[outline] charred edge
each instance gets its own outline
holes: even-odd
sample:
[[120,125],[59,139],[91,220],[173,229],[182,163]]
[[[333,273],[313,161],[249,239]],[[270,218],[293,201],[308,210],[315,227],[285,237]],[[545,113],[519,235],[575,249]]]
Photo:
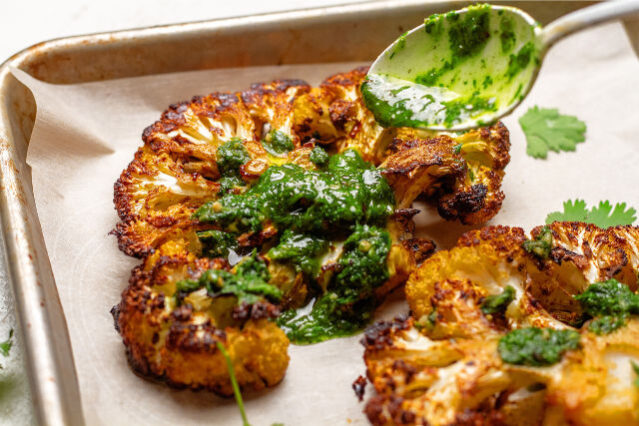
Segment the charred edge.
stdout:
[[121,331],[119,324],[119,319],[121,311],[121,306],[120,304],[116,304],[111,308],[110,312],[112,316],[114,323],[114,327],[117,332],[120,333]]
[[505,125],[500,121],[490,127],[481,129],[480,134],[483,140],[489,140],[496,148],[497,155],[493,157],[493,164],[495,169],[502,170],[507,166],[510,160],[510,156],[509,152],[511,145],[509,135],[509,131]]
[[386,425],[390,424],[397,425],[406,425],[415,423],[416,417],[414,413],[403,409],[402,406],[404,399],[394,395],[389,396],[375,396],[369,400],[364,411],[370,422],[374,425]]
[[346,87],[355,85],[359,85],[366,75],[368,71],[368,66],[362,66],[364,67],[359,67],[349,72],[343,73],[339,73],[331,76],[326,79],[321,83],[320,87],[335,86],[344,86]]
[[310,85],[305,81],[297,79],[292,79],[288,80],[276,80],[270,83],[255,83],[251,84],[249,90],[236,93],[245,105],[260,104],[266,97],[285,93],[290,88],[298,88],[298,94],[310,91]]
[[462,412],[456,415],[454,424],[461,426],[492,425],[503,425],[505,419],[503,415],[499,410],[500,397],[492,396],[482,402],[478,407],[471,409],[466,409]]
[[427,161],[418,160],[414,160],[404,166],[393,166],[392,162],[388,163],[386,168],[380,171],[385,177],[390,178],[401,176],[407,176],[413,171],[420,168],[426,168],[443,165],[444,163],[443,159],[439,155],[435,155]]
[[224,331],[217,328],[208,323],[198,325],[176,320],[170,327],[166,340],[166,348],[169,350],[179,350],[194,353],[216,353],[218,350],[216,342],[226,340],[226,335]]
[[368,349],[373,349],[380,350],[392,344],[392,335],[399,331],[405,330],[409,328],[408,320],[407,316],[400,316],[390,321],[379,321],[370,326],[365,330],[364,335],[360,342],[363,345]]
[[436,248],[435,243],[431,240],[419,238],[413,238],[406,240],[402,241],[402,245],[408,250],[412,253],[416,263],[419,265],[425,260],[429,258],[434,252]]
[[389,219],[396,222],[401,228],[404,232],[410,235],[414,234],[415,228],[415,224],[412,218],[420,212],[420,209],[407,208],[405,209],[398,209],[391,215]]
[[135,240],[129,236],[128,227],[127,223],[118,223],[115,228],[109,234],[117,237],[119,250],[129,256],[137,258],[144,258],[155,252],[154,248]]
[[279,307],[263,300],[254,304],[250,304],[242,303],[241,305],[234,307],[231,315],[234,320],[246,321],[250,319],[254,320],[265,319],[272,319],[277,317],[281,314]]
[[131,214],[130,208],[131,204],[131,197],[128,191],[129,189],[128,185],[134,180],[134,174],[149,176],[155,176],[158,171],[151,170],[143,158],[143,148],[139,148],[134,155],[134,158],[122,172],[114,185],[114,202],[116,210],[121,220],[125,221],[131,220],[135,217]]
[[588,261],[587,257],[561,247],[553,247],[550,252],[549,258],[554,262],[560,265],[565,261],[571,262],[575,264],[581,271],[588,267]]
[[357,120],[357,108],[354,102],[347,101],[343,99],[338,99],[330,104],[329,109],[329,114],[331,121],[338,130],[344,131],[346,123]]
[[420,210],[415,208],[406,208],[404,209],[399,209],[394,211],[390,217],[390,219],[395,220],[401,221],[404,220],[409,220],[411,219],[420,212]]
[[164,384],[173,389],[180,390],[188,389],[195,392],[208,391],[212,392],[218,396],[224,398],[230,398],[233,396],[233,392],[226,392],[222,385],[210,386],[201,385],[197,386],[187,384],[174,381],[165,373],[160,374],[152,371],[149,364],[145,359],[136,357],[131,348],[127,346],[125,350],[128,363],[134,373],[139,377],[145,380],[156,383]]
[[464,217],[471,214],[479,211],[484,207],[487,191],[487,187],[483,184],[476,184],[471,187],[469,192],[465,192],[457,193],[452,197],[440,201],[438,205],[438,212],[444,219],[449,220],[461,219],[463,223]]
[[352,384],[352,388],[356,396],[360,402],[362,401],[365,393],[365,389],[367,384],[367,380],[364,376],[360,375]]

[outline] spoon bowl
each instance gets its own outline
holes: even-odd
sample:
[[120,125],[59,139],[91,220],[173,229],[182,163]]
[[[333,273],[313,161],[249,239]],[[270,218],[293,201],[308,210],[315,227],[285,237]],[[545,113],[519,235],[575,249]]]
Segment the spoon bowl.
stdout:
[[607,2],[578,11],[561,18],[544,29],[530,16],[522,10],[509,6],[474,5],[460,10],[429,16],[423,24],[402,35],[374,61],[361,88],[364,101],[379,123],[384,126],[424,128],[439,131],[461,131],[491,123],[515,109],[529,92],[537,76],[544,56],[550,46],[561,37],[594,24],[639,11],[639,0]]

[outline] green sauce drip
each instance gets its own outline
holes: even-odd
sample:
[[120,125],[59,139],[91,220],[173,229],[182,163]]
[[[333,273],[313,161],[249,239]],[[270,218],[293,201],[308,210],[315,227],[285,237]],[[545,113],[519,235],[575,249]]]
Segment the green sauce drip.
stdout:
[[422,85],[427,86],[436,86],[440,84],[443,85],[443,83],[439,83],[442,76],[448,72],[454,69],[454,63],[450,61],[446,61],[443,66],[433,68],[428,71],[424,73],[418,74],[415,78],[415,82]]
[[511,79],[518,74],[523,70],[526,69],[532,58],[536,58],[537,52],[535,45],[531,42],[528,42],[518,51],[516,55],[510,55],[509,63],[508,68],[506,72],[506,76]]
[[221,178],[218,182],[220,185],[220,189],[219,191],[220,195],[226,194],[232,191],[243,190],[246,184],[242,179],[237,176],[227,176]]
[[325,254],[328,248],[328,241],[321,238],[295,233],[292,229],[287,229],[282,235],[278,245],[270,249],[268,253],[269,258],[283,263],[287,263],[292,265],[296,271],[302,272],[311,277],[316,277],[319,273],[321,255]]
[[309,158],[312,163],[319,167],[322,167],[327,164],[329,160],[329,156],[327,152],[323,148],[318,145],[313,148],[310,154]]
[[552,248],[552,232],[548,226],[544,226],[540,232],[534,240],[526,240],[521,246],[528,252],[542,259],[548,259]]
[[442,103],[446,108],[444,123],[448,128],[461,121],[465,115],[473,115],[473,112],[482,113],[486,111],[496,111],[497,107],[494,98],[488,98],[480,96],[478,92],[474,92],[471,96],[456,100]]
[[433,68],[426,72],[418,74],[415,78],[416,83],[428,86],[445,85],[441,81],[442,77],[450,71],[454,70],[457,65],[467,58],[475,55],[483,49],[490,37],[489,27],[490,23],[490,5],[482,5],[474,7],[470,7],[460,20],[460,15],[455,12],[451,12],[445,15],[433,15],[425,21],[425,28],[427,33],[431,34],[435,31],[442,32],[442,20],[447,19],[451,24],[448,32],[449,40],[449,47],[452,54],[451,58],[444,61],[442,66]]
[[398,39],[395,45],[394,46],[393,50],[390,54],[389,59],[393,59],[394,56],[399,52],[404,49],[404,48],[406,44],[406,38],[407,32],[404,32]]
[[430,34],[435,40],[439,39],[443,32],[443,24],[442,15],[438,14],[434,14],[425,19],[424,24],[424,28],[426,33]]
[[480,52],[484,47],[490,37],[490,5],[485,4],[474,7],[470,7],[461,19],[459,14],[452,12],[445,15],[447,20],[451,22],[449,29],[449,44],[454,58],[462,58],[474,55]]
[[208,230],[197,232],[197,235],[203,245],[203,255],[213,258],[218,257],[228,257],[230,250],[237,250],[237,241],[235,236],[229,233],[217,230]]
[[287,311],[278,320],[278,324],[284,329],[291,340],[297,343],[314,343],[331,338],[349,335],[362,329],[370,321],[372,311],[376,305],[375,289],[382,285],[389,277],[386,261],[391,245],[390,235],[385,230],[365,225],[358,225],[355,230],[344,243],[344,252],[338,261],[339,271],[328,286],[328,291],[317,300],[308,314],[300,315],[294,310]]
[[498,344],[498,351],[503,361],[510,364],[533,366],[546,366],[554,364],[560,361],[566,351],[579,348],[580,333],[572,330],[563,330],[543,329],[532,327],[530,328],[517,329],[511,331],[501,338]]
[[624,314],[619,316],[603,316],[593,319],[589,324],[588,329],[594,333],[598,335],[604,335],[609,334],[618,329],[626,325],[627,321],[627,318]]
[[311,232],[320,233],[336,229],[352,229],[355,223],[383,224],[394,209],[394,195],[388,183],[379,170],[362,160],[358,153],[348,149],[344,153],[332,156],[325,171],[310,171],[292,163],[270,167],[260,178],[255,185],[242,194],[228,194],[217,200],[206,203],[195,212],[194,217],[202,222],[215,223],[223,227],[225,231],[233,233],[262,230],[265,224],[271,223],[279,229],[292,229],[300,233]]

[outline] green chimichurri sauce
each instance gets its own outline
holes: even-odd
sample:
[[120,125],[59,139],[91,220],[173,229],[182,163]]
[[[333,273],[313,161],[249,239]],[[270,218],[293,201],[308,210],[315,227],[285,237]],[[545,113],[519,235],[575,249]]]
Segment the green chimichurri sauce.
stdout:
[[[389,216],[395,211],[395,201],[393,191],[379,169],[364,161],[354,149],[330,156],[319,146],[311,152],[311,161],[321,168],[310,171],[294,164],[273,165],[251,186],[240,192],[222,192],[220,197],[201,206],[192,216],[201,222],[213,225],[216,229],[197,232],[203,247],[203,254],[212,257],[228,257],[231,251],[243,254],[237,239],[242,235],[254,235],[265,229],[276,228],[276,235],[263,242],[260,251],[264,258],[302,275],[308,289],[307,301],[314,300],[304,308],[286,310],[277,321],[294,343],[311,343],[351,334],[361,329],[369,321],[378,302],[374,291],[389,278],[387,259],[391,244],[391,237],[385,228]],[[187,280],[181,284],[181,291],[193,291],[205,286],[210,296],[222,292],[238,295],[238,302],[252,300],[256,293],[262,292],[261,296],[273,301],[275,295],[269,292],[269,277],[261,273],[249,273],[252,266],[262,265],[256,261],[246,266],[243,261],[233,272],[209,271],[197,280]],[[242,150],[230,144],[221,170],[235,170],[242,161]]]
[[205,287],[209,295],[213,297],[231,295],[235,296],[239,304],[243,303],[252,304],[264,298],[276,303],[282,299],[282,291],[268,282],[270,278],[266,264],[254,254],[245,259],[235,267],[233,273],[223,270],[207,270],[197,279],[186,279],[177,282],[178,298],[182,294],[186,294]]
[[388,183],[378,170],[366,162],[354,150],[349,150],[344,153],[332,156],[325,171],[311,171],[294,164],[288,164],[270,167],[259,179],[255,185],[242,194],[227,194],[217,200],[206,203],[195,212],[194,217],[203,222],[214,223],[222,227],[224,231],[236,234],[251,231],[256,232],[262,230],[269,223],[282,230],[291,229],[299,233],[323,233],[340,229],[353,229],[356,223],[384,224],[386,219],[394,211],[394,195]]
[[278,130],[274,130],[269,132],[262,142],[263,147],[272,155],[279,156],[285,153],[294,149],[294,145],[291,139],[285,133]]
[[310,161],[316,165],[316,166],[321,167],[327,164],[329,159],[329,155],[324,149],[319,146],[315,146],[311,152],[309,157]]
[[563,330],[545,329],[530,327],[528,328],[516,329],[509,332],[501,338],[498,344],[498,351],[503,361],[510,364],[532,366],[546,366],[555,364],[561,360],[565,352],[579,348],[580,342],[580,334],[573,330]]
[[608,334],[626,325],[628,318],[632,315],[639,315],[639,296],[630,290],[628,286],[613,278],[603,282],[593,283],[582,293],[573,297],[581,304],[587,317],[593,318],[588,327],[590,331],[600,335]]
[[463,124],[467,126],[481,125],[495,120],[499,111],[521,98],[522,89],[527,87],[539,61],[540,43],[535,36],[535,28],[518,15],[484,4],[469,7],[461,13],[456,11],[429,16],[422,27],[405,34],[376,61],[361,88],[366,104],[383,126],[395,126],[450,128]]
[[350,335],[364,327],[371,319],[372,311],[376,306],[374,291],[386,281],[389,277],[386,261],[391,244],[389,233],[382,229],[359,224],[344,244],[344,252],[338,262],[338,271],[329,284],[327,291],[314,302],[309,312],[298,313],[294,310],[287,311],[278,320],[278,324],[284,329],[291,340],[297,343],[312,343],[335,337]]
[[502,53],[507,54],[512,50],[515,45],[517,37],[514,31],[514,25],[513,20],[507,17],[502,17],[500,20],[500,37]]
[[220,173],[223,177],[237,177],[239,174],[239,168],[244,164],[250,160],[250,157],[242,142],[242,140],[238,138],[234,138],[220,146],[217,151],[217,166]]

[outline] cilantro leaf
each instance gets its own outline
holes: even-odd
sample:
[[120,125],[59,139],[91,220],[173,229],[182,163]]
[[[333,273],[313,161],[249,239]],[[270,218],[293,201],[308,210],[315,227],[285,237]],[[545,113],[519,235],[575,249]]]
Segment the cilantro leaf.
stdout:
[[575,199],[575,201],[569,200],[563,203],[563,212],[557,211],[547,215],[545,222],[549,224],[555,221],[577,221],[591,223],[601,228],[605,228],[623,225],[629,225],[633,223],[637,220],[635,209],[627,206],[625,202],[615,204],[614,208],[609,201],[600,201],[597,207],[588,208],[584,200]]
[[609,201],[601,201],[598,206],[591,209],[589,216],[589,220],[593,223],[601,227],[605,228],[613,226],[632,224],[636,219],[636,210],[633,208],[626,209],[626,203],[619,203],[614,206],[614,211]]
[[576,221],[585,222],[588,218],[588,210],[586,207],[586,201],[577,199],[575,201],[569,200],[564,202],[563,205],[564,211],[562,212],[557,211],[549,214],[546,218],[546,223],[549,224],[555,221]]
[[518,120],[526,136],[527,142],[527,154],[535,158],[547,158],[548,151],[560,152],[561,151],[575,151],[577,143],[584,142],[585,140],[586,125],[575,116],[563,115],[556,109],[539,108],[538,106],[533,106]]
[[215,341],[216,345],[218,349],[224,358],[227,365],[227,369],[230,377],[231,384],[234,394],[235,399],[239,409],[242,420],[243,426],[250,426],[246,414],[241,393],[236,377],[235,372],[232,361],[225,347],[220,341]]

